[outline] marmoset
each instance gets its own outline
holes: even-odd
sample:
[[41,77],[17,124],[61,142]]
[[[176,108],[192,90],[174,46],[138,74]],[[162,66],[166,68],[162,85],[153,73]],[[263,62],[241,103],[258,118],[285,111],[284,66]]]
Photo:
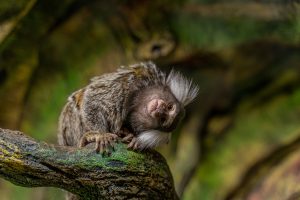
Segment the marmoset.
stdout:
[[118,138],[128,143],[128,148],[136,150],[141,150],[154,147],[168,142],[172,132],[184,115],[185,111],[184,107],[190,103],[197,95],[198,91],[198,87],[179,73],[173,70],[167,75],[160,70],[153,62],[146,62],[126,67],[121,67],[115,72],[106,74],[93,78],[89,85],[73,93],[69,98],[60,116],[59,123],[59,128],[58,141],[60,145],[82,147],[94,142],[96,151],[102,153],[109,153],[109,149],[113,147]]

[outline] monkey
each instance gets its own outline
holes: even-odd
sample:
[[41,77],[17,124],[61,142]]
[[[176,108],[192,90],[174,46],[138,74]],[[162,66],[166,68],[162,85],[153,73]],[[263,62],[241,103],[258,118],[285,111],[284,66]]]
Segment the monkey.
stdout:
[[[127,143],[128,149],[139,150],[150,149],[169,142],[171,134],[183,117],[185,113],[185,107],[195,99],[198,93],[198,86],[178,72],[173,70],[167,75],[163,72],[152,62],[143,62],[126,67],[121,67],[115,72],[105,74],[92,78],[90,83],[85,87],[78,90],[71,94],[59,117],[58,144],[65,146],[72,146],[83,147],[90,143],[95,143],[95,148],[96,152],[110,154],[109,149],[113,149],[115,143],[121,138],[122,142]],[[77,196],[67,192],[66,200],[78,200]]]
[[127,144],[128,149],[139,150],[150,149],[169,142],[171,134],[183,117],[185,113],[185,107],[194,100],[197,95],[199,90],[198,86],[178,72],[173,70],[167,75],[158,68],[154,63],[149,61],[136,64],[126,67],[120,67],[116,72],[108,73],[92,78],[90,83],[87,86],[72,93],[63,109],[59,119],[58,144],[66,146],[72,146],[83,147],[90,143],[95,143],[95,150],[102,154],[106,153],[109,154],[109,150],[113,148],[118,139]]

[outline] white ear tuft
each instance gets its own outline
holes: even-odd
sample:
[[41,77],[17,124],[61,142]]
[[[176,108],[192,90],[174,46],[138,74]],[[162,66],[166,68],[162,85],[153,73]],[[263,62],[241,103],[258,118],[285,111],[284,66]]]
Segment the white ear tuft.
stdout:
[[194,100],[197,95],[198,95],[199,89],[197,85],[193,84],[193,82],[185,77],[180,73],[173,70],[172,70],[168,76],[167,80],[167,84],[176,98],[180,102],[185,106],[189,104],[190,102]]

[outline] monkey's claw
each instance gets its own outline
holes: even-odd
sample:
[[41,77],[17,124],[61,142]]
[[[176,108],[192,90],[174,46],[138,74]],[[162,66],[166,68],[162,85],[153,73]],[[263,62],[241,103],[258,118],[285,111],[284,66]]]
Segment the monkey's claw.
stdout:
[[102,154],[107,153],[105,154],[110,154],[109,148],[110,149],[114,150],[114,145],[117,140],[118,136],[116,134],[108,133],[91,132],[87,132],[89,133],[84,134],[80,141],[79,146],[79,147],[83,147],[90,143],[96,142],[95,143],[95,148],[96,152],[100,152]]
[[139,148],[139,143],[136,137],[132,134],[129,134],[123,138],[122,141],[122,142],[129,143],[127,146],[128,149],[138,150]]
[[138,150],[139,148],[139,143],[136,137],[133,137],[131,141],[128,145],[127,148],[135,150]]
[[134,137],[134,135],[130,133],[128,135],[123,138],[122,137],[122,142],[128,143],[131,142],[131,141]]

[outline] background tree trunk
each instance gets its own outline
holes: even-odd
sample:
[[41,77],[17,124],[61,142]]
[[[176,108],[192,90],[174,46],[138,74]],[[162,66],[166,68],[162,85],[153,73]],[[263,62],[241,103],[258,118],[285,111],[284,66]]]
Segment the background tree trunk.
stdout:
[[[299,166],[299,159],[295,155],[299,152],[300,108],[300,3],[295,0],[260,0],[236,0],[232,2],[221,0],[170,0],[162,1],[146,0],[110,1],[88,0],[20,0],[16,1],[0,1],[0,127],[22,131],[39,140],[55,144],[56,138],[58,116],[69,95],[76,90],[85,86],[91,77],[116,70],[120,65],[127,65],[150,59],[167,72],[174,68],[195,81],[200,87],[200,95],[187,109],[186,117],[173,136],[170,144],[157,150],[167,159],[174,178],[175,188],[182,199],[187,200],[257,199],[262,200],[268,199],[279,200],[297,197],[300,192],[297,182]],[[27,189],[21,188],[0,180],[0,200],[22,199],[55,200],[64,198],[61,190],[51,188]]]

